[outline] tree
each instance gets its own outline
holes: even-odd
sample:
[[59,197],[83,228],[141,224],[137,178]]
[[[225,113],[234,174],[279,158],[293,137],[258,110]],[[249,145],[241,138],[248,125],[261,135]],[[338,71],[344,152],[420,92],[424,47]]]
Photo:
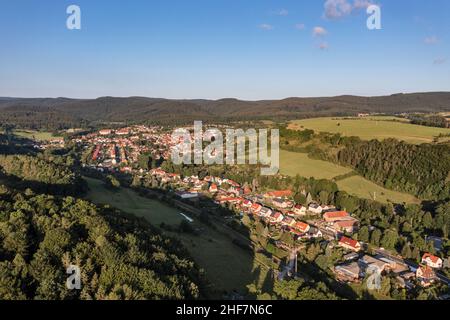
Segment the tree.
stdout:
[[405,245],[403,247],[401,254],[403,258],[407,259],[411,258],[412,254],[411,248],[409,243],[405,243]]
[[387,230],[384,235],[381,241],[381,246],[385,248],[391,249],[395,249],[395,246],[398,240],[398,233],[395,231],[391,230]]
[[380,244],[380,240],[382,235],[381,231],[377,228],[376,229],[372,231],[370,242],[371,244],[375,246],[379,246]]
[[329,203],[328,200],[329,202],[329,193],[326,191],[320,191],[319,196],[320,202],[325,205]]
[[146,153],[139,155],[138,160],[138,164],[140,168],[144,170],[148,170],[152,169],[152,162],[153,160],[150,154]]
[[117,189],[120,188],[121,185],[119,181],[112,175],[108,175],[105,182],[106,187],[113,189]]
[[295,300],[297,297],[299,288],[300,288],[303,282],[300,280],[290,280],[286,281],[276,281],[274,284],[274,289],[273,289],[275,294],[282,299],[289,300]]
[[367,226],[362,226],[358,233],[358,240],[365,242],[369,242],[369,230]]
[[422,223],[425,228],[430,229],[433,227],[433,218],[430,212],[427,212],[423,217]]

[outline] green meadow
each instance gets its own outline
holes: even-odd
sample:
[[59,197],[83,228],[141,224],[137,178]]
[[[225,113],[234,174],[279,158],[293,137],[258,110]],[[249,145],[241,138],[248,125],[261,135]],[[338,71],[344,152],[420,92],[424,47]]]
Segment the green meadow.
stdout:
[[[59,137],[54,135],[50,132],[39,131],[31,130],[13,130],[12,133],[14,135],[20,137],[38,141],[46,141]],[[2,131],[0,131],[0,133],[5,133]]]
[[290,151],[280,150],[280,171],[282,175],[294,176],[299,175],[307,178],[312,177],[316,179],[333,179],[334,177],[346,174],[353,170],[326,161],[310,159],[306,153],[288,152]]
[[433,142],[434,138],[442,134],[450,134],[450,129],[429,127],[410,124],[407,120],[400,118],[379,116],[381,117],[353,118],[319,118],[291,121],[289,128],[297,130],[310,129],[319,132],[339,133],[345,136],[357,136],[365,140],[369,140],[376,139],[381,140],[393,138],[415,144],[428,143]]
[[389,202],[400,203],[420,203],[420,200],[412,195],[406,193],[398,192],[384,188],[360,176],[354,176],[337,181],[338,188],[349,193],[358,197],[363,198],[375,200],[379,202],[385,203]]

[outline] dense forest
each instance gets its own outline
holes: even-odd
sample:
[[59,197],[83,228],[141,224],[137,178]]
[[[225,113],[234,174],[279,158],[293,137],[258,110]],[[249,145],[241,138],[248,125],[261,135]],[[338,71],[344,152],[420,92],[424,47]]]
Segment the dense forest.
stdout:
[[0,155],[0,182],[7,183],[15,188],[20,189],[31,188],[34,192],[62,195],[74,195],[81,194],[86,189],[86,185],[79,175],[70,169],[73,164],[73,159],[69,157],[65,158],[54,156],[46,158],[46,155],[40,154],[39,156],[21,155]]
[[[98,207],[88,202],[70,197],[62,198],[46,195],[36,195],[29,190],[23,194],[0,185],[0,299],[180,299],[191,299],[200,297],[200,273],[178,241],[164,237],[143,220],[128,216],[108,207]],[[70,265],[77,265],[81,271],[82,290],[68,290],[66,286],[66,270]]]
[[290,98],[281,100],[245,101],[235,99],[207,100],[175,100],[138,97],[123,98],[105,97],[89,100],[60,98],[46,99],[0,98],[0,123],[17,127],[31,129],[57,130],[66,128],[111,125],[115,123],[144,123],[181,124],[191,123],[195,120],[201,120],[205,122],[256,120],[286,120],[296,118],[305,118],[325,116],[344,116],[355,115],[359,113],[384,113],[388,114],[422,112],[435,112],[450,111],[450,93],[430,93],[400,94],[380,97],[369,97],[347,96],[315,98]]
[[[11,299],[189,299],[200,298],[203,279],[202,273],[178,241],[164,236],[146,221],[126,214],[107,206],[101,207],[80,199],[86,189],[86,184],[76,171],[76,163],[71,150],[36,152],[26,147],[15,146],[3,138],[4,147],[0,149],[0,163],[0,300]],[[81,290],[70,290],[66,288],[67,268],[71,265],[79,266],[81,273]],[[22,154],[13,154],[14,148]]]
[[442,116],[436,115],[430,116],[413,114],[413,115],[408,116],[408,118],[411,122],[413,124],[421,125],[425,126],[436,127],[446,128],[449,126],[449,122],[447,122],[447,118]]
[[391,139],[380,142],[376,140],[368,141],[358,141],[352,140],[351,143],[346,143],[344,148],[337,153],[336,160],[340,163],[352,167],[363,176],[372,181],[391,189],[405,192],[416,195],[423,199],[444,200],[450,198],[450,147],[447,145],[433,145],[429,144],[413,145]]

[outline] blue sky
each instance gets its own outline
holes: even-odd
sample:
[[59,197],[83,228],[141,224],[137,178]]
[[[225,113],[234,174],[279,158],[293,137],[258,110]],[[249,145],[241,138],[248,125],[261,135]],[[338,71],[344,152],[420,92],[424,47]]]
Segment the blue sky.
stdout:
[[[382,30],[367,30],[366,23],[365,0],[223,0],[136,0],[132,1],[112,0],[3,0],[0,12],[0,96],[92,98],[102,96],[144,96],[174,98],[208,98],[215,99],[230,97],[253,100],[282,98],[294,96],[325,96],[346,94],[367,95],[380,95],[401,92],[434,91],[450,91],[450,19],[450,0],[386,0],[372,1],[382,7]],[[82,14],[82,30],[68,30],[66,26],[66,8],[73,3],[80,6]],[[314,35],[314,29],[327,31],[324,35]]]

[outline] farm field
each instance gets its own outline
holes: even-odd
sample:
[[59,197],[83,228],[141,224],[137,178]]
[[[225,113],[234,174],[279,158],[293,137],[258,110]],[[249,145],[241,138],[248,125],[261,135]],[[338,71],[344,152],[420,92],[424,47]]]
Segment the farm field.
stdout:
[[393,138],[415,144],[428,143],[433,142],[434,138],[442,134],[450,134],[450,129],[429,127],[410,124],[404,119],[392,117],[383,117],[356,118],[349,119],[339,118],[319,118],[300,120],[295,120],[290,123],[289,128],[296,130],[310,129],[319,132],[339,133],[346,136],[357,136],[365,140],[377,139],[382,140],[389,138]]
[[338,188],[351,194],[363,198],[375,200],[379,202],[385,203],[389,202],[400,203],[415,203],[419,204],[420,200],[416,198],[412,195],[406,193],[398,192],[386,189],[360,176],[354,176],[338,181],[337,182]]
[[[342,175],[352,172],[351,169],[344,167],[325,161],[310,159],[306,153],[299,153],[280,150],[280,172],[285,175],[294,176],[298,174],[304,177],[312,177],[316,179],[326,179],[331,180],[336,177]],[[373,199],[375,191],[377,201],[385,203],[389,200],[396,203],[420,203],[420,201],[411,195],[386,189],[360,176],[356,175],[336,182],[339,189],[348,193],[362,198]]]
[[334,177],[346,174],[352,171],[351,169],[347,168],[325,161],[312,159],[305,153],[290,152],[284,150],[280,150],[280,170],[281,174],[292,176],[300,175],[307,178],[312,177],[316,179],[333,179]]
[[[262,268],[254,259],[251,252],[247,252],[233,244],[230,238],[203,224],[194,221],[193,226],[202,229],[202,233],[198,236],[182,233],[162,231],[180,240],[200,267],[206,270],[206,278],[216,286],[211,288],[220,291],[227,291],[238,290],[238,292],[245,292],[246,285],[250,284],[256,276],[262,277],[263,273],[254,274],[253,270]],[[176,227],[184,218],[180,214],[180,210],[168,206],[158,201],[139,196],[135,191],[125,188],[114,191],[105,188],[102,181],[84,177],[90,188],[87,198],[97,204],[108,204],[123,211],[146,219],[153,225],[158,228],[162,222]]]

